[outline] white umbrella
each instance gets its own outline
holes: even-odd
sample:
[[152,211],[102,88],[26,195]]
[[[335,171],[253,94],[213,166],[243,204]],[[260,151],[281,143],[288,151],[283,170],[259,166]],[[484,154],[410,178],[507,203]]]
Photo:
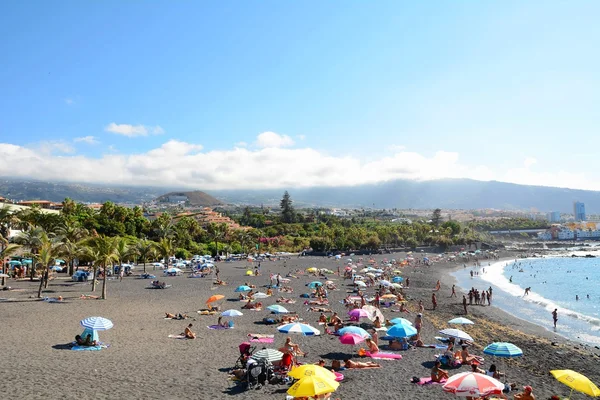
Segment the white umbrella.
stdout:
[[320,335],[320,331],[317,329],[309,325],[301,323],[291,323],[278,327],[279,332],[288,334],[291,333],[301,334],[307,336]]
[[0,278],[9,278],[10,276],[8,274],[0,273]]
[[283,353],[277,350],[271,349],[263,349],[258,351],[251,356],[251,358],[256,359],[262,359],[271,362],[278,361],[282,359],[283,355]]
[[221,314],[221,316],[229,317],[233,317],[242,316],[243,314],[243,313],[237,310],[231,309],[229,310],[223,311]]
[[380,283],[379,284],[383,286],[389,286],[393,285],[387,280],[382,280],[378,282]]
[[385,320],[384,316],[380,310],[380,309],[374,306],[370,305],[363,305],[362,309],[368,312],[369,316],[367,317],[372,321],[373,321],[378,317],[379,317],[379,321],[383,324]]
[[101,331],[111,329],[113,325],[112,321],[102,317],[89,317],[81,321],[80,320],[80,325],[86,328],[93,329],[91,330]]
[[460,324],[467,325],[474,324],[474,322],[466,318],[462,317],[458,317],[448,321],[448,323],[455,324]]
[[270,297],[270,296],[265,293],[261,292],[258,292],[254,294],[253,293],[252,298],[258,299],[262,299]]
[[447,336],[456,338],[460,340],[473,342],[474,341],[472,337],[465,332],[461,330],[457,329],[446,329],[439,331],[439,333]]
[[367,286],[366,283],[365,283],[362,281],[355,281],[355,285],[362,287],[366,287]]

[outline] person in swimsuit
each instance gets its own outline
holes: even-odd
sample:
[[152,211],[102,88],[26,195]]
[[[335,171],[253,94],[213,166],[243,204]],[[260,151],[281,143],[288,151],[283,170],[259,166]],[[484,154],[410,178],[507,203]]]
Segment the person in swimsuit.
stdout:
[[191,330],[192,324],[189,324],[185,329],[183,335],[188,339],[194,339],[196,338],[196,334]]
[[359,362],[353,361],[349,359],[344,359],[344,364],[345,368],[350,369],[354,369],[375,368],[379,368],[382,366],[378,364],[373,362]]
[[436,360],[434,366],[431,370],[431,381],[434,382],[440,382],[444,379],[448,379],[449,375],[448,372],[440,368],[441,364],[441,362]]
[[556,330],[558,318],[557,310],[555,307],[555,309],[552,313],[554,327]]

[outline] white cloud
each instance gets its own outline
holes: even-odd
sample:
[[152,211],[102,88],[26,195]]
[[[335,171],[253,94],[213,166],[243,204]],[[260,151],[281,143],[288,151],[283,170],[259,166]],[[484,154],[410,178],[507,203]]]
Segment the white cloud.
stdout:
[[256,146],[263,148],[277,148],[288,147],[293,146],[295,142],[290,136],[286,135],[281,135],[274,132],[267,131],[259,134],[256,140]]
[[529,168],[535,164],[537,163],[537,159],[532,157],[528,157],[524,160],[524,164],[525,168]]
[[74,142],[79,143],[85,143],[90,145],[94,145],[100,143],[96,138],[95,136],[85,136],[83,137],[78,137],[73,139]]
[[349,155],[339,154],[330,154],[311,148],[252,147],[246,148],[239,146],[226,150],[205,151],[201,145],[171,139],[155,149],[135,154],[118,153],[111,145],[105,154],[95,158],[73,154],[68,144],[60,141],[50,141],[27,147],[6,143],[0,143],[0,171],[10,171],[13,177],[34,177],[45,180],[59,179],[79,182],[160,186],[178,186],[202,189],[306,187],[315,186],[342,186],[389,181],[396,179],[428,180],[442,178],[469,178],[481,180],[495,180],[517,183],[599,190],[600,183],[584,172],[571,173],[563,171],[538,173],[522,166],[508,170],[492,170],[488,167],[465,164],[456,152],[439,151],[430,156],[402,150],[366,161]]
[[406,149],[406,147],[402,145],[398,145],[394,144],[388,147],[389,150],[396,152],[402,151]]
[[159,126],[149,127],[142,125],[121,124],[117,124],[113,122],[105,127],[105,131],[129,137],[135,137],[153,135],[159,135],[165,133],[165,130]]

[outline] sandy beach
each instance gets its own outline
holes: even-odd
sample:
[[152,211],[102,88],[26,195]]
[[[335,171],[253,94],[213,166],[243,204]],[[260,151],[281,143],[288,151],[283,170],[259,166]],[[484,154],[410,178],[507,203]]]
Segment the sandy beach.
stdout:
[[[251,333],[276,335],[271,348],[280,348],[287,336],[277,332],[276,327],[259,324],[269,311],[242,310],[234,288],[248,281],[264,292],[271,272],[285,273],[311,267],[328,268],[336,272],[345,260],[312,257],[292,258],[286,261],[262,262],[262,277],[245,276],[247,262],[218,263],[221,278],[227,282],[228,286],[214,286],[212,278],[162,277],[162,271],[147,270],[173,286],[164,290],[147,289],[151,280],[138,279],[134,276],[108,282],[108,300],[81,300],[81,294],[91,294],[91,284],[69,282],[62,274],[50,283],[46,296],[63,297],[63,302],[50,303],[31,298],[37,290],[38,282],[8,281],[13,290],[0,292],[0,352],[4,365],[0,391],[5,399],[165,399],[195,398],[284,399],[288,386],[268,385],[259,390],[246,391],[229,379],[226,371],[234,365],[239,354],[238,346]],[[493,362],[508,375],[508,381],[533,386],[536,399],[546,399],[555,394],[566,396],[570,391],[548,373],[553,369],[573,369],[585,374],[596,383],[600,383],[597,350],[568,341],[539,327],[517,319],[493,307],[471,306],[468,316],[476,325],[463,328],[476,340],[469,353],[482,355],[482,348],[493,341],[509,341],[522,348],[526,356],[511,360],[496,360],[486,356],[485,369]],[[402,360],[379,360],[383,367],[378,369],[343,371],[346,377],[333,397],[343,399],[450,399],[454,395],[443,393],[440,385],[419,386],[410,382],[412,376],[427,377],[438,349],[420,348],[400,352]],[[382,309],[386,318],[404,317],[414,321],[417,300],[423,300],[425,308],[422,336],[425,343],[434,344],[438,330],[448,327],[447,320],[463,314],[461,296],[450,299],[450,288],[453,282],[448,273],[463,264],[440,262],[432,266],[404,267],[402,276],[410,278],[410,288],[405,290],[411,315]],[[357,347],[341,345],[336,336],[324,334],[318,337],[293,336],[293,340],[310,354],[300,362],[314,363],[323,357],[330,366],[332,359],[341,360],[350,353],[357,360]],[[95,352],[79,352],[64,349],[61,345],[69,342],[82,331],[79,322],[83,318],[98,315],[113,320],[114,328],[100,334],[101,340],[110,344],[110,348]],[[204,301],[213,294],[224,294],[221,309],[238,309],[245,314],[235,319],[235,329],[211,330],[206,327],[217,323],[217,315],[203,316],[196,312],[205,307]],[[305,284],[316,279],[303,275],[290,281],[295,293],[282,294],[298,301],[294,304],[282,304],[291,311],[298,313],[305,322],[317,327],[318,312],[310,312],[299,295],[308,291]],[[348,294],[350,281],[330,275],[339,290],[329,292],[331,308],[345,318],[347,313],[340,301]],[[197,340],[173,340],[169,335],[181,333],[191,321]],[[431,311],[431,294],[438,279],[442,281],[437,310]],[[165,312],[189,314],[193,320],[164,320]],[[378,263],[383,257],[401,259],[405,254],[373,256]],[[470,370],[466,366],[450,371],[450,375]],[[265,307],[275,303],[275,296],[262,301]],[[141,273],[141,265],[134,272]]]

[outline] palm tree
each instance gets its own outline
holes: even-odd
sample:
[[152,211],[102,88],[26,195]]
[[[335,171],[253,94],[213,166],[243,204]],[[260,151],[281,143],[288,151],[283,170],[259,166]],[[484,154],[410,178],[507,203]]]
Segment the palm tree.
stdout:
[[82,242],[89,233],[87,229],[83,228],[79,223],[70,220],[66,220],[56,229],[56,233],[62,243],[61,250],[62,255],[67,263],[69,276],[72,276],[74,271],[74,261],[82,255]]
[[59,243],[58,250],[59,255],[63,258],[68,266],[69,270],[69,276],[73,276],[74,262],[77,258],[78,259],[86,254],[86,250],[84,246],[84,241],[75,242],[65,238]]
[[173,252],[173,243],[171,239],[167,238],[162,238],[157,242],[153,243],[154,248],[155,246],[156,251],[159,255],[163,257],[165,265],[168,267],[169,262],[169,258]]
[[48,282],[48,277],[47,277],[51,264],[53,264],[55,260],[55,255],[58,243],[51,240],[46,233],[43,233],[41,240],[41,244],[37,256],[38,261],[42,264],[42,275],[40,279],[40,283],[37,297],[41,299],[42,288],[45,287],[47,288]]
[[137,242],[134,249],[138,257],[138,261],[143,261],[143,270],[146,274],[146,263],[148,260],[148,258],[152,256],[154,252],[154,243],[146,239],[143,239]]
[[[118,261],[119,260],[117,252],[117,238],[113,238],[104,236],[100,236],[90,239],[89,243],[94,261],[95,271],[96,273],[97,265],[101,265],[103,272],[102,299],[106,299],[107,295],[107,267]],[[94,282],[96,277],[94,272]]]
[[[0,261],[2,264],[2,273],[5,274],[7,273],[5,259],[11,256],[17,252],[22,246],[15,244],[9,244],[7,240],[0,235],[0,242],[1,246],[0,253]],[[2,276],[2,286],[6,286],[6,278]]]
[[219,224],[211,223],[208,226],[208,231],[209,235],[215,244],[215,252],[217,257],[219,255],[219,251],[218,247],[219,241],[225,238],[228,233],[228,226],[223,223]]
[[24,232],[19,233],[15,239],[15,242],[22,245],[30,250],[29,254],[31,255],[32,259],[31,269],[30,276],[30,280],[33,281],[35,275],[36,267],[36,255],[38,251],[42,244],[42,240],[45,234],[44,230],[39,227],[35,226]]

